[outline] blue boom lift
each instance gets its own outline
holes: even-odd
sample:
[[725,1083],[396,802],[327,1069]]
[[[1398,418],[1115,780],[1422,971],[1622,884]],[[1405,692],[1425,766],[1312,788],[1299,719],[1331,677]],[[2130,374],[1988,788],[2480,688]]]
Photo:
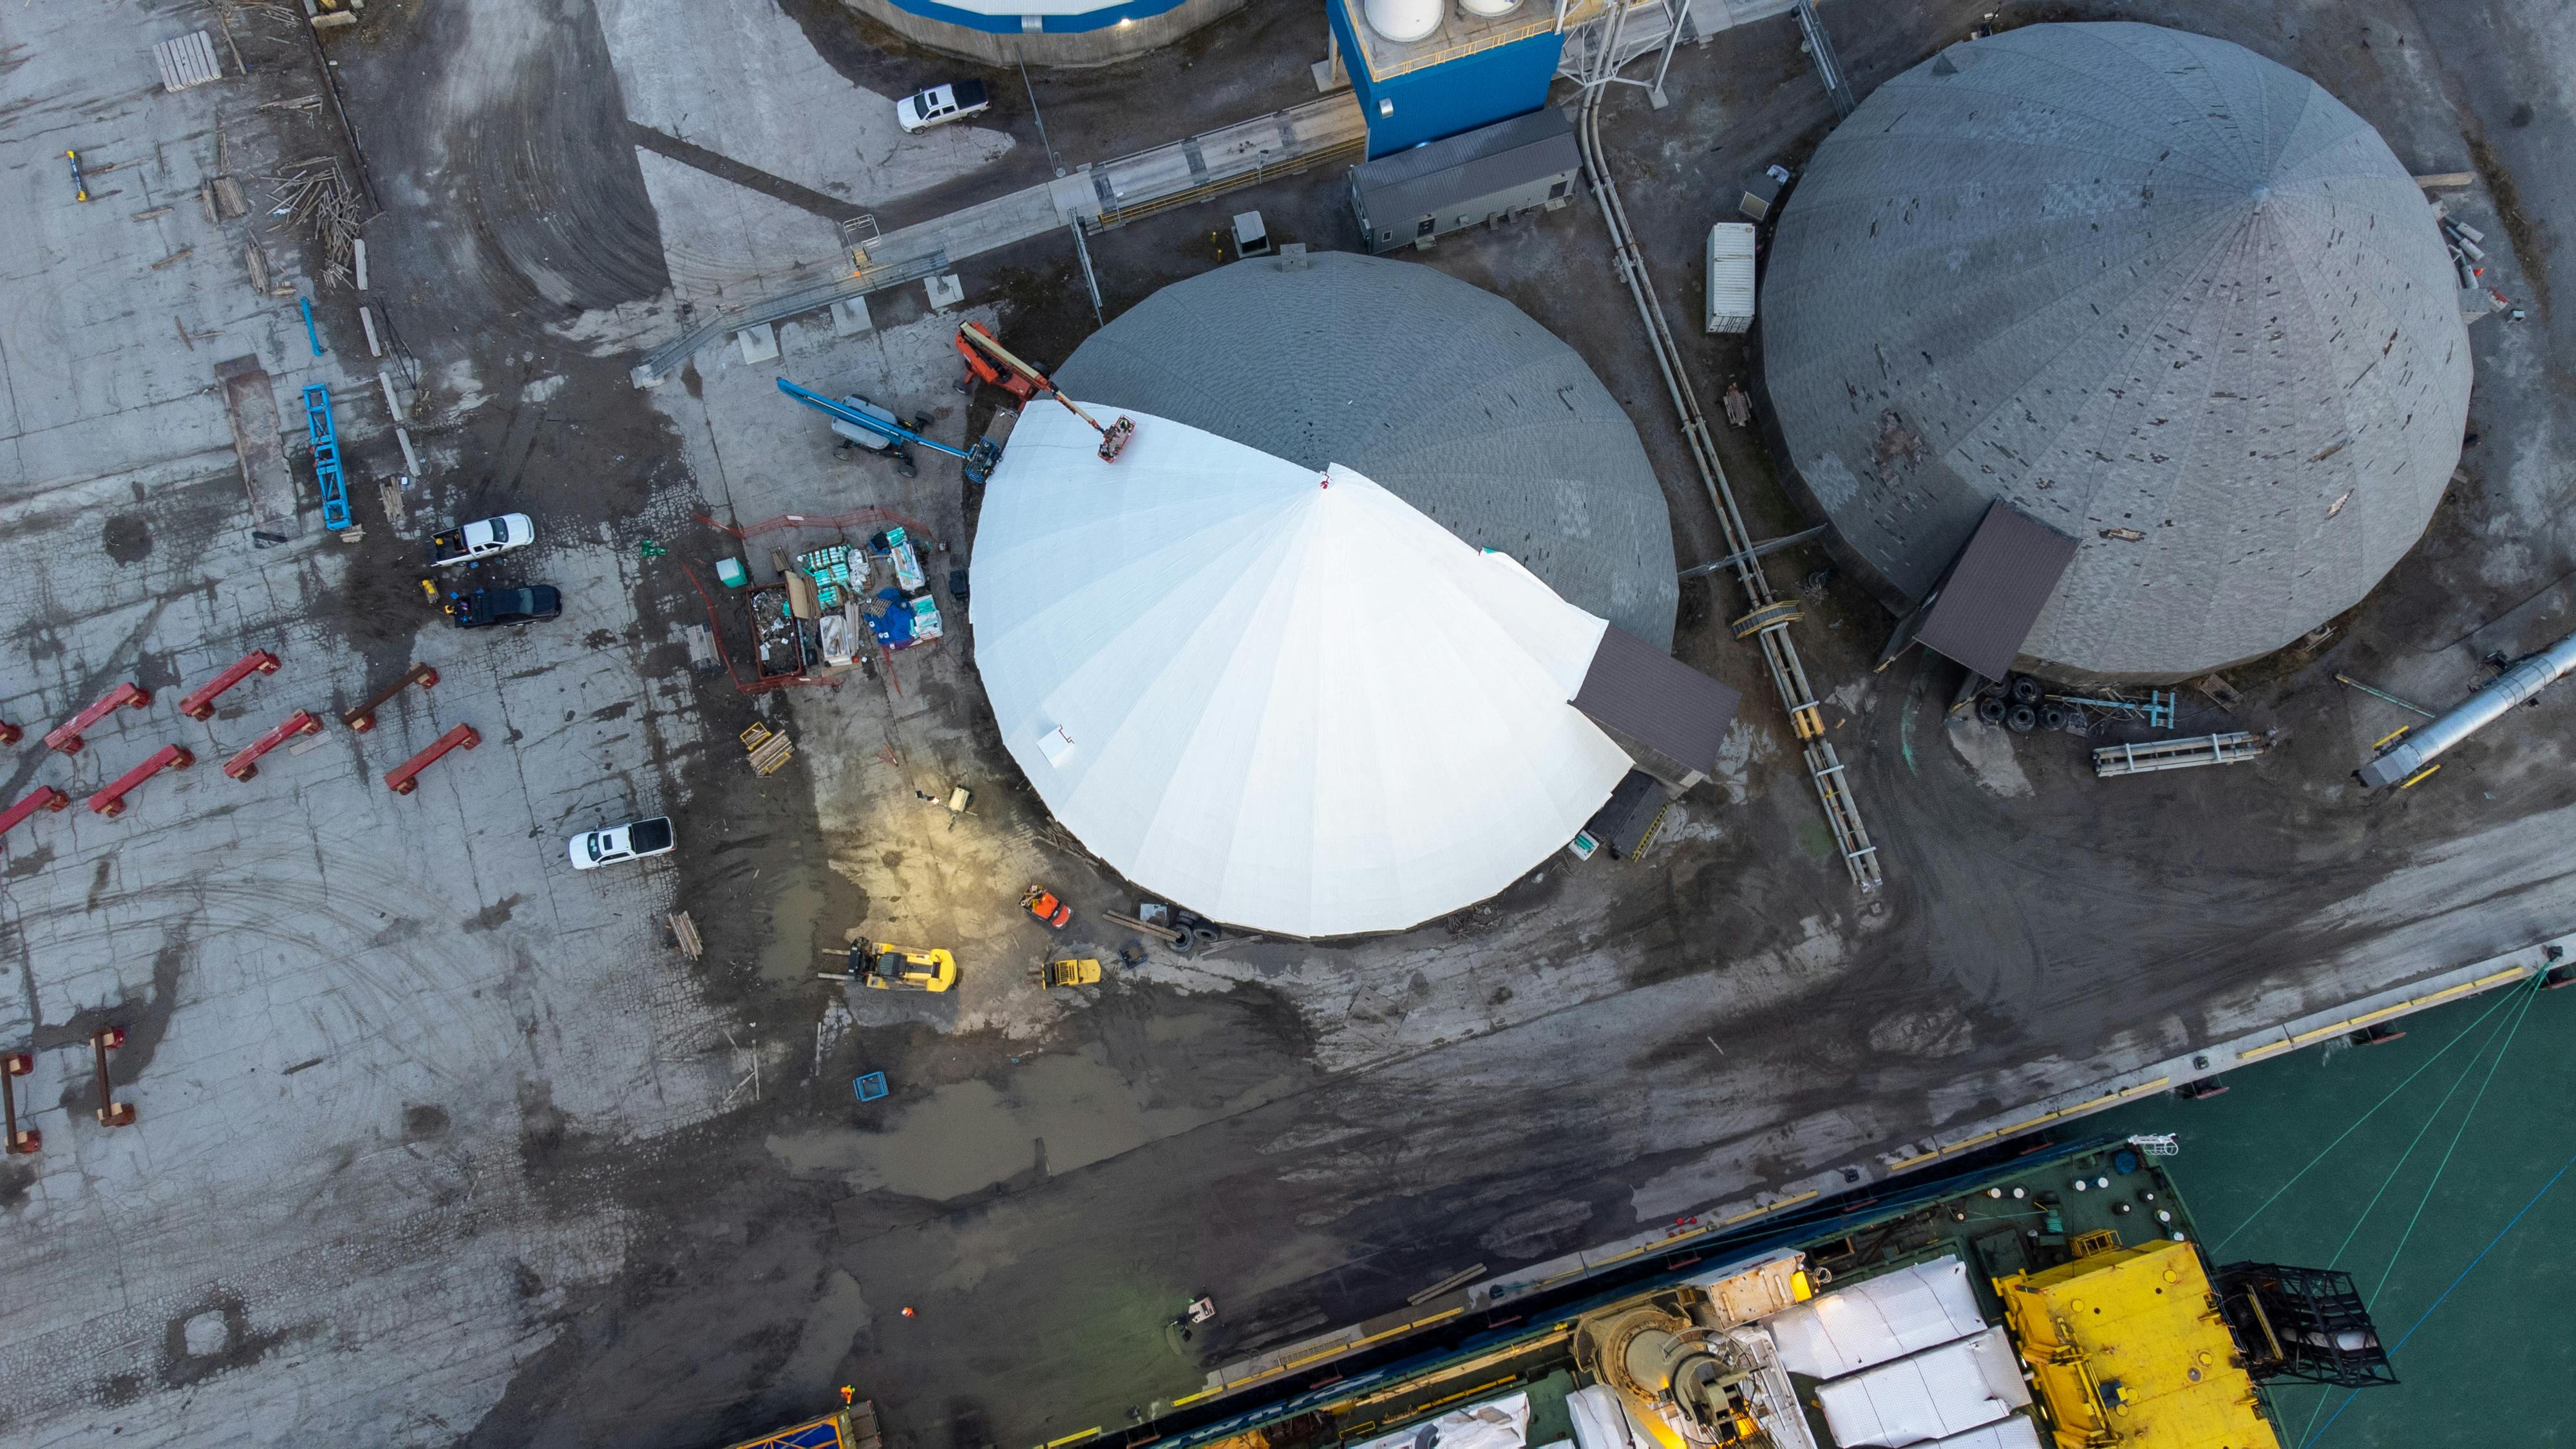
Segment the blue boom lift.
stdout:
[[872,415],[824,397],[781,377],[775,383],[781,392],[840,421],[893,442],[908,442],[960,459],[966,479],[979,485],[985,482],[993,465],[999,461],[1000,449],[988,439],[978,441],[970,448],[960,448],[928,437],[885,418]]

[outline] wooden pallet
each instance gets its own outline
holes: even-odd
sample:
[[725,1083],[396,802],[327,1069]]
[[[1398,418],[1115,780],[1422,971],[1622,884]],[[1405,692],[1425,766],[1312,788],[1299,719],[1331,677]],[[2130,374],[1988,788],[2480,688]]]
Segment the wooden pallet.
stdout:
[[767,777],[783,767],[793,756],[792,739],[782,731],[772,731],[767,725],[756,722],[741,733],[740,738],[746,749],[749,762],[757,775]]

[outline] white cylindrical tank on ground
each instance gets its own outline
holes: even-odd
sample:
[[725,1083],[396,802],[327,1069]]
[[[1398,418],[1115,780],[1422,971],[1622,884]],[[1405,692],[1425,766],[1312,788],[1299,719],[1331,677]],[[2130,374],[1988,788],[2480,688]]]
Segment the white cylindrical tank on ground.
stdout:
[[1459,0],[1459,8],[1462,14],[1469,17],[1486,19],[1497,18],[1507,15],[1520,7],[1524,0]]
[[1441,0],[1364,0],[1364,15],[1371,29],[1388,41],[1401,44],[1422,40],[1438,29],[1442,18]]
[[2366,788],[2374,789],[2401,782],[2410,783],[2428,771],[2433,760],[2518,705],[2529,701],[2550,685],[2576,671],[2576,635],[2572,635],[2546,650],[2511,664],[2502,674],[2445,714],[2405,734],[2404,740],[2363,765],[2356,773]]

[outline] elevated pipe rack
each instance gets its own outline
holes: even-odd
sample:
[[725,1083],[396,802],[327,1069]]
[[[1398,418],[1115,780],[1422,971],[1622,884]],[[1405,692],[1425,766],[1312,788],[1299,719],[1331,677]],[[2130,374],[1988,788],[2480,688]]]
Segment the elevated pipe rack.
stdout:
[[421,771],[456,749],[474,749],[480,742],[479,733],[469,724],[460,724],[449,731],[428,747],[385,776],[385,783],[398,795],[408,795],[416,791],[416,779]]
[[227,760],[222,773],[237,781],[248,781],[258,773],[256,761],[291,738],[321,733],[324,727],[322,721],[308,710],[300,709]]
[[140,764],[88,799],[89,808],[103,817],[114,818],[122,814],[125,808],[125,796],[164,769],[187,769],[194,763],[194,754],[182,745],[164,745]]
[[152,695],[134,682],[125,682],[118,685],[92,704],[44,736],[46,746],[65,754],[78,754],[84,746],[82,733],[114,712],[117,708],[127,706],[140,710],[150,706]]
[[253,674],[274,674],[280,667],[280,662],[274,654],[263,649],[255,649],[217,675],[213,680],[184,697],[180,705],[180,713],[193,720],[203,721],[213,718],[215,699]]
[[0,813],[0,836],[5,834],[40,811],[61,812],[71,803],[71,797],[58,788],[49,785],[38,787],[35,791]]
[[424,663],[415,663],[396,682],[343,713],[341,717],[345,726],[360,733],[371,731],[375,726],[375,715],[383,706],[410,685],[417,684],[424,690],[435,688],[440,677],[434,668]]
[[1778,598],[1760,564],[1757,549],[1736,502],[1687,372],[1689,360],[1674,343],[1609,169],[1598,129],[1601,100],[1617,69],[1615,34],[1596,73],[1585,81],[1587,92],[1577,130],[1584,166],[1612,244],[1612,262],[1634,300],[1647,339],[1719,523],[1727,556],[1748,610],[1731,625],[1736,637],[1757,643],[1801,747],[1803,759],[1850,877],[1863,892],[1875,890],[1884,880],[1876,848],[1864,824],[1844,765],[1828,738],[1816,696],[1788,630],[1802,615],[1797,601]]

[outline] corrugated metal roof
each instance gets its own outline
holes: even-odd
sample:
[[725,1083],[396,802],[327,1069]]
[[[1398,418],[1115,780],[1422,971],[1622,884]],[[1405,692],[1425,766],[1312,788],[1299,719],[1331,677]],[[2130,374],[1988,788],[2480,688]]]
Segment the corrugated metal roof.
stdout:
[[2273,650],[2357,602],[2422,535],[2458,459],[2473,370],[2448,259],[2421,191],[2370,124],[2308,79],[2235,44],[2149,25],[2035,24],[1953,46],[1883,85],[1821,145],[1781,211],[1762,296],[1768,395],[1791,460],[1854,554],[1910,599],[1927,593],[1998,497],[2079,542],[2078,553],[2022,652],[2084,675],[2181,678]]
[[1919,630],[1918,642],[1964,665],[1990,680],[2003,680],[2077,550],[2077,541],[2053,530],[1999,500],[1992,503],[1940,590]]
[[1242,261],[1166,286],[1089,337],[1052,375],[1073,397],[1173,419],[1317,470],[1338,462],[1368,476],[1472,544],[1511,554],[1569,602],[1659,647],[1670,642],[1678,593],[1667,503],[1632,422],[1579,355],[1508,301],[1422,264],[1339,253]]
[[1738,692],[1614,626],[1604,631],[1573,704],[1615,737],[1623,736],[1702,774],[1714,774],[1719,749],[1741,701]]
[[1608,848],[1613,859],[1628,860],[1648,849],[1673,796],[1670,788],[1641,770],[1633,770],[1623,777],[1608,799],[1583,828]]
[[1359,165],[1352,171],[1352,185],[1372,223],[1382,225],[1437,213],[1450,204],[1522,185],[1544,175],[1579,170],[1580,156],[1569,122],[1555,108],[1544,109]]

